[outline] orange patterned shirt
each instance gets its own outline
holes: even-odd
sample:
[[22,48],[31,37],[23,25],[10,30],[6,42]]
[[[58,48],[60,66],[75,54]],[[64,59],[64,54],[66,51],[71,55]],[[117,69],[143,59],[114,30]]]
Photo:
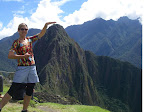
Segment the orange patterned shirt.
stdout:
[[21,43],[20,42],[18,39],[14,41],[10,49],[11,50],[15,52],[16,52],[17,55],[23,55],[27,53],[28,52],[30,54],[32,54],[32,56],[28,58],[24,58],[18,59],[18,66],[30,66],[35,64],[33,52],[32,45],[32,43],[39,39],[38,36],[39,35],[35,35],[31,37],[27,37],[26,36],[27,42],[28,40],[27,45],[25,45]]

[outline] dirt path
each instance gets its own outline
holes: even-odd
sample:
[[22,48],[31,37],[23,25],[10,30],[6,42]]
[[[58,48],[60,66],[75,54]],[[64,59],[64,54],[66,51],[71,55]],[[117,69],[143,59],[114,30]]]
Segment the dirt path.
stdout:
[[38,106],[37,108],[43,111],[48,112],[61,112],[50,108],[46,106]]
[[[47,107],[49,106],[37,106],[36,108],[45,112],[61,112],[57,110],[55,110],[54,109]],[[7,107],[11,107],[9,108],[16,106],[21,107],[22,109],[22,104],[14,103],[9,103],[8,102]],[[29,112],[37,112],[35,111],[30,111],[29,109]]]

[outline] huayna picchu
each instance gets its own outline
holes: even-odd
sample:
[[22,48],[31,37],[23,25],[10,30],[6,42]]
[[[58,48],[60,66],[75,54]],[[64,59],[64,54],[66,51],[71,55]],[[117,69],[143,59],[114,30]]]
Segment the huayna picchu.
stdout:
[[48,94],[53,94],[63,96],[69,96],[74,98],[83,104],[90,105],[97,105],[103,108],[105,108],[114,112],[141,112],[141,106],[142,102],[141,97],[141,88],[142,84],[141,83],[142,73],[140,69],[127,62],[123,62],[106,56],[97,56],[91,52],[85,51],[72,39],[68,35],[65,31],[63,27],[57,24],[47,29],[47,32],[43,38],[36,43],[34,47],[34,51],[37,68],[38,74],[40,79],[40,83],[45,89],[44,91],[50,93]]

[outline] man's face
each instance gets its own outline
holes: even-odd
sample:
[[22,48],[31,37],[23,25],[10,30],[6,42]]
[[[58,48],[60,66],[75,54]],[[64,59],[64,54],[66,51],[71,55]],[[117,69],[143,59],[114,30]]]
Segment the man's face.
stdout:
[[27,35],[28,31],[28,27],[24,25],[23,27],[22,25],[22,27],[18,29],[19,35],[22,37]]

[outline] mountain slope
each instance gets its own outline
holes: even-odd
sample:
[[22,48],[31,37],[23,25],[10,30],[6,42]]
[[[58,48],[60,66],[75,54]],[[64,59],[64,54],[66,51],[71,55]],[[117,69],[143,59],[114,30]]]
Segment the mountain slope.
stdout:
[[69,37],[62,26],[58,25],[52,25],[47,31],[46,35],[42,39],[38,41],[34,47],[34,52],[36,61],[37,69],[41,84],[45,89],[44,91],[52,94],[64,96],[69,96],[73,97],[81,102],[81,103],[91,105],[98,105],[114,112],[120,112],[118,111],[127,112],[140,112],[141,108],[141,70],[126,62],[122,62],[118,60],[113,59],[109,57],[97,56],[92,53],[88,51],[84,51],[76,42]]
[[[85,104],[96,104],[97,102],[97,93],[94,87],[90,87],[87,85],[92,85],[92,81],[89,77],[89,75],[86,70],[86,66],[82,64],[85,62],[85,59],[83,58],[84,52],[76,43],[69,38],[64,30],[61,26],[57,25],[54,26],[50,28],[52,29],[48,29],[48,34],[35,44],[34,51],[36,62],[37,68],[41,83],[43,85],[48,89],[55,94],[66,95],[70,95],[79,99]],[[93,92],[89,91],[90,89],[95,92]]]
[[[92,51],[93,52],[97,55],[109,56],[115,58],[125,61],[127,61],[135,65],[136,66],[141,68],[141,62],[142,50],[141,52],[142,46],[142,26],[139,22],[138,20],[131,20],[126,17],[122,17],[117,21],[109,20],[107,21],[100,18],[95,19],[91,21],[85,22],[84,24],[80,25],[76,25],[70,26],[65,29],[69,36],[79,43],[79,44],[83,49]],[[135,43],[137,47],[135,47]]]
[[[87,59],[89,63],[87,64],[88,66],[89,73],[95,83],[96,86],[98,91],[100,92],[104,92],[109,98],[107,98],[111,101],[109,101],[105,100],[105,103],[109,105],[112,105],[112,103],[117,103],[116,99],[118,99],[125,103],[122,105],[125,109],[126,105],[123,105],[126,104],[127,104],[131,110],[135,112],[139,111],[140,112],[141,110],[141,87],[141,79],[142,79],[141,75],[141,71],[137,68],[133,66],[129,63],[125,62],[120,62],[122,61],[112,59],[104,56],[96,57],[96,61],[93,61],[91,54],[87,52]],[[94,66],[97,65],[97,67]],[[109,99],[110,98],[112,98],[113,99]],[[119,108],[121,107],[116,107]],[[111,106],[110,108],[112,108]]]

